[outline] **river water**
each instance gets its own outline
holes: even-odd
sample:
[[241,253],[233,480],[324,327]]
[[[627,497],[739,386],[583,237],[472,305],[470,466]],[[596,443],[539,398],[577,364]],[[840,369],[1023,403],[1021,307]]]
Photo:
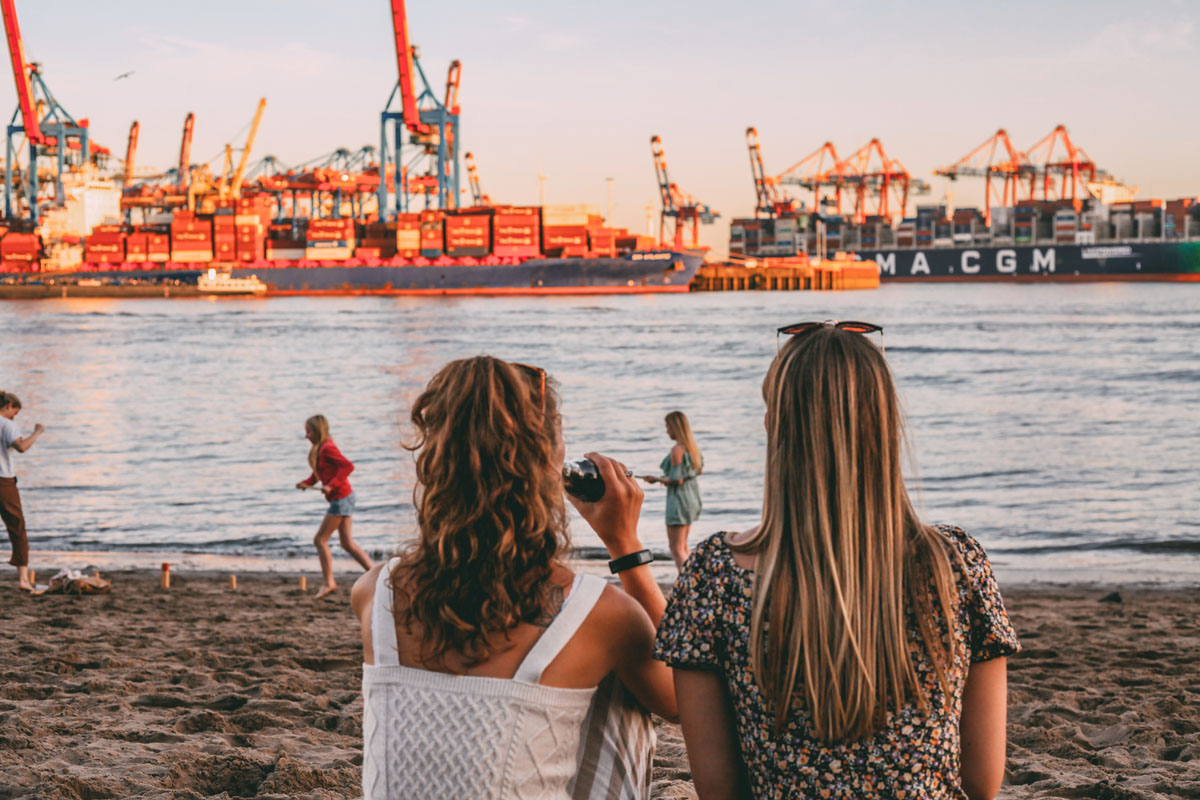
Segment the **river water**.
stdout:
[[[960,524],[983,541],[1003,578],[1039,582],[1200,583],[1200,286],[1159,284],[977,285],[889,285],[877,291],[844,293],[750,293],[570,298],[311,298],[192,300],[68,300],[0,302],[0,387],[22,396],[21,426],[43,422],[49,430],[29,453],[15,455],[33,548],[211,552],[312,557],[311,539],[324,507],[317,493],[298,493],[293,485],[308,474],[302,423],[311,413],[325,413],[341,450],[356,463],[356,539],[379,554],[396,547],[412,532],[412,459],[406,450],[408,405],[435,370],[450,359],[482,352],[544,366],[560,383],[569,454],[594,449],[617,456],[639,471],[654,471],[670,447],[662,417],[676,407],[688,413],[706,460],[701,486],[705,509],[691,537],[754,524],[760,508],[764,436],[760,382],[776,347],[774,329],[782,323],[823,318],[866,319],[886,326],[886,351],[904,400],[913,457],[909,486],[925,520]],[[665,550],[662,488],[648,487],[641,528],[647,543]],[[585,549],[600,543],[577,519],[572,538]]]

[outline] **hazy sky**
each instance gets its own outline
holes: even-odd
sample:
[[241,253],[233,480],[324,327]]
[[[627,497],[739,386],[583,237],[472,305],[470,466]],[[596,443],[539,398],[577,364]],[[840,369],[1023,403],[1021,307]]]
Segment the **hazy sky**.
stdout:
[[[753,191],[743,133],[748,125],[758,126],[768,172],[778,172],[830,139],[846,154],[875,136],[940,198],[946,183],[929,175],[1005,126],[1019,148],[1027,148],[1061,121],[1099,165],[1151,197],[1200,194],[1196,81],[1200,70],[1197,0],[1119,0],[978,2],[859,0],[739,3],[614,0],[604,3],[464,0],[409,0],[410,27],[427,75],[440,96],[449,60],[462,59],[462,139],[478,162],[484,189],[496,202],[536,203],[540,162],[549,203],[607,203],[606,177],[614,178],[616,223],[644,230],[646,203],[657,202],[648,138],[661,134],[675,182],[728,217],[752,213]],[[90,118],[95,138],[122,156],[130,120],[141,120],[139,165],[169,166],[177,157],[182,120],[189,110],[197,114],[193,161],[211,158],[250,121],[258,96],[269,100],[254,156],[270,153],[293,164],[344,146],[379,145],[379,114],[396,80],[396,61],[387,0],[107,0],[17,0],[28,59],[41,62],[49,87],[71,114]],[[727,224],[706,229],[704,240],[723,245]],[[974,192],[960,181],[955,202],[969,203]],[[0,97],[16,107],[10,79]]]

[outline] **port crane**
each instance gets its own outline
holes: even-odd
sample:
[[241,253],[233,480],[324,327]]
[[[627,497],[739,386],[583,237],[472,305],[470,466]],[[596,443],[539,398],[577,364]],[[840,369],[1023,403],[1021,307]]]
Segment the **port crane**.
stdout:
[[128,136],[126,154],[124,163],[123,188],[129,188],[132,182],[136,159],[140,126],[138,121],[134,120],[131,124]]
[[[444,95],[441,99],[434,93],[421,65],[416,47],[411,44],[404,0],[391,0],[391,12],[397,59],[398,79],[381,114],[380,155],[380,173],[383,178],[377,191],[380,220],[394,219],[396,214],[409,211],[413,196],[423,197],[425,208],[453,208],[457,203],[460,185],[460,172],[456,149],[460,140],[458,95],[462,64],[457,61],[451,63]],[[418,95],[414,78],[419,78],[423,89]],[[399,108],[393,111],[397,99]]]
[[[991,211],[993,203],[1003,206],[1015,205],[1018,201],[1018,190],[1024,185],[1021,178],[1034,172],[1024,155],[1014,147],[1005,129],[1001,128],[987,140],[954,163],[934,170],[934,174],[956,181],[960,177],[985,177],[985,224],[990,226],[992,219]],[[1002,185],[998,197],[994,181]]]
[[[847,175],[855,190],[854,220],[859,224],[864,223],[868,212],[867,197],[876,197],[875,215],[889,218],[905,212],[910,194],[928,194],[932,188],[924,181],[913,177],[898,159],[889,158],[878,138],[874,138],[847,158],[842,172]],[[898,209],[891,206],[893,197],[898,205]]]
[[[1083,199],[1088,196],[1087,184],[1097,181],[1097,176],[1111,177],[1101,171],[1084,150],[1073,143],[1065,126],[1060,124],[1025,152],[1025,160],[1033,168],[1029,177],[1029,196],[1033,197],[1040,181],[1042,197],[1049,201],[1056,192],[1060,199],[1070,199],[1077,213],[1082,209]],[[1055,189],[1055,177],[1061,177],[1061,184]]]
[[[40,66],[26,61],[14,0],[0,0],[0,5],[18,102],[7,129],[7,146],[5,166],[5,217],[12,219],[19,200],[23,200],[30,220],[36,225],[40,216],[40,202],[63,206],[66,200],[63,179],[65,175],[91,161],[108,154],[108,150],[90,141],[89,122],[86,118],[77,120],[58,102],[42,77]],[[39,162],[42,158],[53,160],[52,180],[45,194],[39,184]],[[14,167],[19,159],[17,139],[21,134],[28,146],[28,165],[18,176],[14,176]],[[14,197],[14,179],[21,181],[22,197]]]
[[491,206],[491,202],[490,197],[482,192],[475,161],[472,152],[467,152],[464,156],[464,160],[467,172],[469,188],[473,206],[478,207],[484,207]]
[[778,176],[768,176],[765,172],[758,133],[754,126],[746,128],[746,135],[751,168],[755,186],[756,200],[755,215],[773,218],[799,211],[798,203],[781,191]]
[[706,204],[698,202],[691,196],[685,193],[670,179],[661,139],[657,134],[651,138],[651,146],[657,181],[659,185],[661,205],[660,214],[660,245],[668,247],[667,226],[667,219],[673,220],[673,235],[670,240],[670,245],[677,249],[683,249],[683,235],[685,227],[691,227],[691,247],[698,247],[699,224],[712,224],[721,215]]
[[[833,143],[826,141],[817,149],[792,165],[771,179],[776,185],[794,185],[813,191],[814,208],[819,214],[824,206],[833,205],[837,214],[842,214],[843,192],[854,179],[854,175],[846,172],[851,168],[841,160]],[[832,189],[832,195],[822,198],[821,189]]]

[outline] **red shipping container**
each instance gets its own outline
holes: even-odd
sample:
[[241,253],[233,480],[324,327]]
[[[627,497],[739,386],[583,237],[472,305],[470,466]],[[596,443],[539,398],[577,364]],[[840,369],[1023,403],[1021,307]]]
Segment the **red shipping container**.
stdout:
[[365,248],[362,247],[355,249],[354,254],[356,258],[371,259],[376,259],[381,257],[381,248]]
[[338,241],[353,238],[352,233],[342,229],[317,229],[315,230],[310,228],[307,232],[306,237],[308,241]]
[[548,226],[543,228],[543,241],[545,248],[549,249],[563,247],[582,247],[586,252],[587,242],[587,230],[585,226]]
[[531,258],[540,255],[540,249],[535,245],[506,245],[496,244],[493,248],[493,255],[500,257],[511,258]]
[[444,216],[442,211],[434,210],[427,210],[425,211],[419,212],[419,220],[422,222],[439,222]]

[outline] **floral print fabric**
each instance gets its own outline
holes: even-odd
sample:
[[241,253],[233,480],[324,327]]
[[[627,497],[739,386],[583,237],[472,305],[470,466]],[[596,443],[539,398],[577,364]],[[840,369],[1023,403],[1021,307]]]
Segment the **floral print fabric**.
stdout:
[[862,739],[827,746],[813,736],[802,696],[795,701],[783,732],[775,733],[772,713],[750,670],[749,633],[752,603],[753,573],[738,566],[722,532],[711,536],[696,548],[676,583],[658,631],[654,655],[677,669],[713,669],[723,673],[734,711],[741,752],[755,798],[917,798],[966,800],[959,781],[959,720],[968,665],[1017,652],[1020,646],[1007,615],[985,551],[969,534],[953,526],[937,526],[962,559],[951,559],[958,587],[959,609],[954,632],[965,643],[969,662],[957,656],[949,671],[951,695],[947,704],[934,668],[920,644],[916,623],[909,611],[909,636],[916,672],[930,701],[924,712],[913,702],[893,713],[884,727]]

